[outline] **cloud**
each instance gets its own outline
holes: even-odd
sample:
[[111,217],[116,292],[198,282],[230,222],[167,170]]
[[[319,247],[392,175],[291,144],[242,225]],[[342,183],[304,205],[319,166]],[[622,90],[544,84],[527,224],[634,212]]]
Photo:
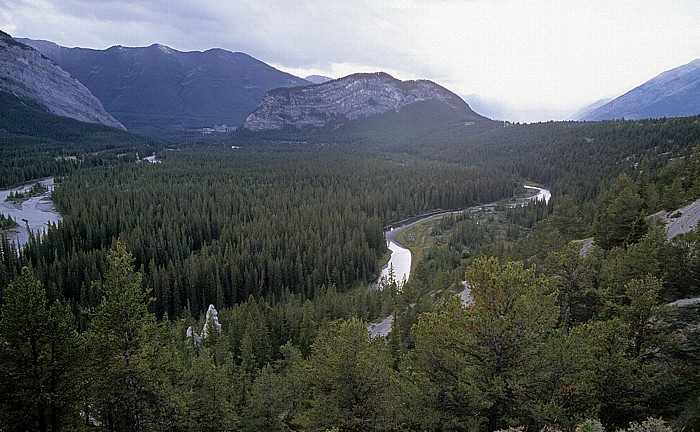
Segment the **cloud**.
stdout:
[[[267,61],[299,66],[327,65],[344,62],[382,64],[386,58],[388,63],[409,63],[412,56],[410,46],[410,23],[401,16],[401,7],[388,8],[373,0],[365,0],[353,2],[321,0],[293,1],[202,1],[180,0],[160,1],[68,0],[60,1],[35,0],[23,2],[14,10],[25,17],[20,27],[35,29],[54,38],[91,41],[90,47],[108,40],[112,43],[146,45],[157,42],[186,50],[218,47],[243,51],[262,57]],[[46,28],[40,29],[28,22],[30,9],[33,22],[53,16]],[[38,37],[34,35],[23,34],[28,37]]]

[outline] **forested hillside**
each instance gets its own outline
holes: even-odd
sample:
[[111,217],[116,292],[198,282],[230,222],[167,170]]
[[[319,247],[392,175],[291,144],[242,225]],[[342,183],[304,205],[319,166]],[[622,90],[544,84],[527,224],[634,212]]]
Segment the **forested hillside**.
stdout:
[[[65,219],[18,252],[4,237],[0,245],[0,342],[0,426],[8,430],[187,430],[492,431],[521,426],[527,430],[693,430],[700,427],[700,342],[698,304],[673,308],[666,303],[700,295],[700,231],[696,230],[671,239],[646,216],[661,208],[672,210],[700,196],[700,129],[697,118],[632,122],[552,123],[529,125],[443,123],[438,129],[409,120],[430,114],[417,106],[415,112],[387,115],[325,133],[238,134],[219,144],[169,143],[169,151],[133,135],[102,141],[80,129],[72,155],[84,161],[68,168],[46,164],[61,146],[34,147],[36,164],[26,158],[23,173],[67,175],[52,197]],[[405,246],[422,249],[409,281],[401,287],[394,280],[370,290],[386,255],[383,226],[435,209],[454,209],[503,199],[502,204],[480,212],[445,217],[406,232]],[[524,178],[552,187],[552,201],[510,210],[507,200],[520,193]],[[134,163],[135,157],[117,157],[117,148],[156,148],[160,164]],[[366,326],[392,314],[395,321],[388,338],[369,338]],[[31,148],[14,133],[4,149],[10,154]],[[52,142],[50,129],[39,129],[31,140]],[[203,330],[208,304],[217,306],[219,328],[211,315]],[[104,148],[110,156],[86,163]],[[580,240],[589,237],[595,242],[583,249]]]
[[195,315],[213,302],[221,307],[235,304],[249,297],[274,299],[286,291],[311,299],[319,288],[333,285],[341,292],[376,279],[379,259],[386,251],[382,228],[387,223],[437,208],[457,208],[510,196],[515,185],[511,176],[493,169],[467,168],[455,164],[415,161],[407,164],[362,158],[337,148],[301,150],[202,150],[164,152],[162,165],[138,164],[82,170],[70,176],[54,194],[54,201],[66,218],[60,227],[50,228],[45,238],[30,243],[20,259],[7,269],[10,276],[19,272],[21,265],[30,262],[54,296],[75,299],[80,305],[97,303],[101,297],[90,289],[90,281],[99,278],[107,251],[117,237],[122,239],[145,272],[147,286],[155,292],[157,315],[179,316],[186,305]]
[[143,155],[152,153],[154,149],[163,145],[156,140],[142,137],[97,124],[92,124],[50,114],[37,105],[20,99],[9,93],[0,92],[0,187],[5,187],[52,175],[64,175],[70,173],[79,165],[85,167],[115,162],[120,154],[124,159],[135,160],[136,153]]

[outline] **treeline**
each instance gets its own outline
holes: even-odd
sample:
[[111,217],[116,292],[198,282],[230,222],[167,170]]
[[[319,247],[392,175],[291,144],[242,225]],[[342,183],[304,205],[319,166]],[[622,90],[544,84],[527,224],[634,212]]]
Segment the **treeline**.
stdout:
[[0,168],[0,188],[14,186],[33,180],[50,176],[62,176],[72,173],[78,167],[110,164],[125,160],[133,162],[137,153],[141,155],[150,154],[156,149],[165,146],[160,141],[113,129],[103,125],[87,123],[50,114],[36,104],[21,100],[9,93],[0,92]]
[[156,315],[180,316],[185,305],[195,315],[212,303],[220,307],[234,305],[250,297],[267,298],[270,302],[288,292],[310,299],[323,287],[335,286],[341,292],[374,280],[379,272],[377,263],[386,250],[382,227],[390,222],[437,208],[457,208],[511,196],[515,185],[511,176],[498,170],[415,160],[402,163],[354,155],[336,147],[280,151],[258,150],[195,150],[164,152],[162,164],[131,164],[75,171],[52,195],[65,220],[40,239],[32,239],[19,256],[5,252],[5,275],[16,275],[22,265],[31,264],[48,290],[50,297],[71,299],[77,307],[97,305],[101,297],[90,284],[104,272],[106,251],[118,237],[127,244],[156,299]]
[[[286,134],[276,133],[265,136],[265,141],[278,142],[338,143],[362,153],[384,152],[429,160],[436,160],[480,166],[492,166],[522,178],[547,185],[555,195],[569,195],[582,210],[586,223],[592,223],[598,194],[618,176],[623,173],[631,175],[639,169],[646,157],[649,171],[657,174],[663,167],[670,180],[678,178],[675,163],[668,164],[672,159],[679,163],[690,154],[692,148],[700,145],[700,118],[696,117],[619,121],[585,122],[553,122],[530,124],[515,124],[499,122],[478,122],[474,124],[434,121],[434,127],[418,120],[422,117],[392,113],[364,120],[327,134]],[[250,143],[252,138],[240,137],[239,142]],[[430,117],[430,113],[419,112],[420,116]]]
[[[542,270],[486,257],[473,260],[464,274],[473,302],[466,306],[447,294],[436,303],[436,291],[410,289],[420,276],[409,281],[405,294],[392,290],[338,294],[331,288],[312,301],[290,297],[274,306],[252,299],[219,313],[220,332],[212,320],[200,345],[185,336],[185,329],[192,324],[198,332],[205,319],[158,320],[146,307],[152,300],[122,243],[108,253],[108,264],[103,277],[95,283],[105,298],[97,307],[89,309],[87,330],[80,334],[69,308],[62,301],[49,302],[39,281],[27,267],[8,287],[0,314],[0,383],[5,397],[0,400],[0,422],[6,430],[73,430],[99,428],[122,431],[175,431],[179,430],[268,431],[308,430],[371,431],[418,430],[490,431],[518,426],[536,430],[546,426],[553,430],[612,430],[630,425],[630,431],[695,429],[698,425],[697,405],[699,360],[698,306],[682,308],[661,305],[662,280],[637,268],[634,259],[618,267],[624,277],[612,283],[599,283],[600,268],[615,261],[593,250],[583,257],[577,245],[549,255]],[[366,323],[355,314],[373,319],[380,309],[393,308],[397,314],[390,340],[369,337]],[[431,305],[406,329],[409,311],[425,306],[427,297]],[[590,314],[579,314],[596,294],[605,300]]]
[[[380,430],[493,430],[512,426],[574,428],[615,428],[661,415],[679,427],[698,428],[698,307],[666,308],[663,303],[698,293],[700,244],[698,231],[667,240],[663,230],[643,217],[662,207],[670,209],[698,195],[697,118],[633,122],[553,123],[538,125],[452,124],[449,128],[422,130],[418,123],[391,131],[375,118],[358,134],[308,136],[306,144],[249,142],[247,149],[207,148],[160,152],[161,164],[134,164],[135,155],[121,158],[113,149],[71,173],[53,197],[65,220],[19,252],[4,237],[0,243],[0,288],[3,292],[0,333],[0,423],[8,430],[55,430],[97,426],[110,430]],[[364,285],[378,274],[378,261],[385,252],[383,225],[436,208],[456,208],[513,196],[518,175],[554,186],[553,201],[482,217],[446,218],[434,232],[442,241],[425,255],[402,290],[391,284],[378,292],[367,292]],[[186,343],[185,331],[211,302],[220,309],[221,334],[212,326],[202,344]],[[369,338],[365,321],[381,318],[393,311],[394,326],[388,342]],[[465,281],[475,304],[463,305],[445,290],[462,291]],[[568,242],[593,234],[596,245],[582,253],[581,245]],[[25,167],[41,166],[27,159]]]

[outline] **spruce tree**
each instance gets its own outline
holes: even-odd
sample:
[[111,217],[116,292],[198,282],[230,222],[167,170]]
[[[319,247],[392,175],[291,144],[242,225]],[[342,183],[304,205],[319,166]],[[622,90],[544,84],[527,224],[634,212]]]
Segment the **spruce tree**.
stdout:
[[103,281],[96,284],[104,296],[94,313],[88,336],[91,350],[92,370],[91,376],[93,393],[94,416],[111,430],[124,431],[138,431],[147,429],[149,411],[153,409],[155,390],[152,364],[151,339],[155,333],[155,316],[148,311],[147,304],[150,300],[149,292],[142,287],[141,274],[133,270],[133,259],[122,243],[118,242],[115,248],[108,253],[108,268]]
[[4,293],[4,303],[0,312],[0,394],[0,430],[6,431],[17,430],[59,431],[72,429],[79,420],[79,394],[83,343],[75,328],[75,323],[69,307],[57,302],[49,307],[45,291],[30,269],[25,266],[20,274],[9,284]]

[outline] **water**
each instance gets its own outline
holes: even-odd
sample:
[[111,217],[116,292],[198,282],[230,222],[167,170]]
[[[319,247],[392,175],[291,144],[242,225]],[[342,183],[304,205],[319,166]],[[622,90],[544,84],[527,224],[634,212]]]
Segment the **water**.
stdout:
[[532,201],[541,200],[544,200],[546,204],[547,203],[551,197],[551,193],[550,190],[533,186],[523,186],[527,189],[531,189],[540,191],[537,194],[529,199]]
[[411,253],[409,249],[403,247],[399,244],[392,240],[390,240],[387,245],[391,253],[391,257],[389,261],[382,269],[379,280],[380,282],[384,279],[389,280],[389,273],[393,267],[394,277],[397,284],[401,285],[403,281],[409,279],[411,267]]
[[13,241],[21,247],[28,242],[29,237],[28,228],[35,236],[40,233],[44,232],[50,223],[56,224],[62,219],[60,214],[56,211],[53,203],[50,198],[50,194],[54,187],[54,178],[46,178],[38,181],[39,183],[48,188],[47,192],[39,196],[29,198],[16,205],[10,202],[5,201],[11,192],[22,192],[32,187],[37,181],[30,182],[22,186],[10,189],[0,190],[0,212],[6,216],[11,216],[19,225],[7,232],[9,241]]
[[[453,214],[460,213],[465,210],[447,211],[434,214],[395,228],[385,232],[385,237],[388,247],[392,253],[389,262],[382,269],[378,282],[379,285],[384,277],[388,279],[392,266],[395,275],[395,279],[400,287],[403,281],[407,281],[410,276],[412,256],[410,250],[402,246],[393,240],[397,234],[413,225],[429,219],[449,214]],[[528,189],[537,190],[537,194],[527,199],[508,205],[514,207],[521,205],[527,205],[529,201],[542,200],[548,202],[551,197],[551,193],[548,189],[532,186],[524,186]],[[497,203],[491,203],[480,206],[470,207],[465,211],[478,211],[484,207],[495,207]]]

